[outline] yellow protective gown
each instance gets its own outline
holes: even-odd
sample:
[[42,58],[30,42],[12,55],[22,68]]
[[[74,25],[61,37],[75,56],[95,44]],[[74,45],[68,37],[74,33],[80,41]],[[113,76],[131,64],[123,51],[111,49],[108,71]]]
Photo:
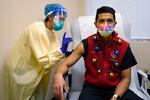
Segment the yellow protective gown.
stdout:
[[[27,27],[22,34],[15,47],[12,51],[6,63],[6,67],[5,72],[6,70],[6,74],[5,81],[6,79],[5,88],[5,93],[6,97],[5,100],[42,100],[48,84],[50,72],[53,67],[64,57],[64,55],[60,50],[60,45],[57,39],[56,38],[55,33],[51,30],[47,29],[42,21],[40,21],[32,24]],[[43,89],[44,93],[41,91]]]

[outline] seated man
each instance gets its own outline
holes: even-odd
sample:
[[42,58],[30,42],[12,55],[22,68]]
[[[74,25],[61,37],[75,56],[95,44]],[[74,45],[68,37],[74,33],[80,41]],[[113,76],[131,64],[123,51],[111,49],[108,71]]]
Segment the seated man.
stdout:
[[63,100],[63,92],[66,91],[67,93],[67,87],[65,82],[63,76],[73,64],[77,62],[83,55],[86,69],[84,76],[85,79],[84,82],[83,88],[79,97],[79,100],[120,100],[118,99],[125,100],[143,100],[139,97],[127,88],[129,88],[129,86],[131,78],[131,67],[137,64],[137,63],[129,45],[129,43],[122,39],[123,38],[118,37],[117,33],[113,30],[116,24],[115,14],[115,10],[110,7],[104,6],[96,10],[97,11],[95,20],[95,24],[97,28],[97,33],[92,35],[85,39],[78,45],[74,51],[59,67],[55,76],[54,87],[54,92],[56,96],[62,100]]

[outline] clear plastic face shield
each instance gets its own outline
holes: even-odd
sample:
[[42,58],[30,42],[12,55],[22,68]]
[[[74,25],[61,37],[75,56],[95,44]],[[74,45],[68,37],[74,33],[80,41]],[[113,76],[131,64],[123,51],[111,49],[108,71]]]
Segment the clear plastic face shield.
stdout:
[[48,13],[52,16],[54,16],[54,30],[57,31],[62,30],[64,26],[64,23],[66,19],[67,15],[67,10],[64,8],[60,8],[56,9]]
[[[58,8],[60,9],[56,9],[50,12],[49,11],[49,15],[54,16],[54,26],[53,27],[55,31],[58,31],[55,33],[59,33],[55,35],[61,40],[59,41],[62,41],[62,38],[63,34],[62,33],[66,32],[66,34],[67,32],[66,37],[71,36],[73,36],[71,34],[70,27],[69,23],[67,19],[67,10],[64,8]],[[72,48],[72,43],[69,43],[68,50]]]

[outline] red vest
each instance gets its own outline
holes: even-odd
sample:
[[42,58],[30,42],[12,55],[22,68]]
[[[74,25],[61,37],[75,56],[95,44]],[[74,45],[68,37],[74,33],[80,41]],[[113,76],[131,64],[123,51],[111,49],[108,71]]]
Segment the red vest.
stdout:
[[128,47],[128,43],[122,39],[117,36],[117,33],[115,33],[114,32],[113,37],[112,41],[109,44],[105,45],[101,40],[98,34],[95,34],[87,38],[88,40],[88,51],[86,55],[84,61],[85,59],[85,63],[86,71],[84,76],[85,78],[85,84],[91,84],[100,87],[108,88],[110,87],[117,86],[121,79],[121,69],[119,68],[123,58],[125,54]]

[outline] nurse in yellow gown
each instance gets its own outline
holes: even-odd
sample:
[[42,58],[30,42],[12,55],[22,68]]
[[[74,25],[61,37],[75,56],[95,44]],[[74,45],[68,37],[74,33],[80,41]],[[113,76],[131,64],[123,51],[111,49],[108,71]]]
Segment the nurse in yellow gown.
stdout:
[[65,32],[62,40],[62,44],[61,48],[53,30],[58,31],[62,29],[64,24],[64,21],[67,16],[67,12],[65,8],[62,5],[54,3],[55,4],[47,4],[45,7],[44,12],[46,17],[44,21],[41,21],[35,22],[28,26],[27,27],[23,32],[17,43],[13,49],[6,63],[5,75],[5,100],[43,100],[47,90],[47,87],[50,76],[49,77],[52,68],[64,57],[65,57],[65,52],[66,54],[68,45],[72,40],[73,39],[69,37],[65,37],[66,33]]

